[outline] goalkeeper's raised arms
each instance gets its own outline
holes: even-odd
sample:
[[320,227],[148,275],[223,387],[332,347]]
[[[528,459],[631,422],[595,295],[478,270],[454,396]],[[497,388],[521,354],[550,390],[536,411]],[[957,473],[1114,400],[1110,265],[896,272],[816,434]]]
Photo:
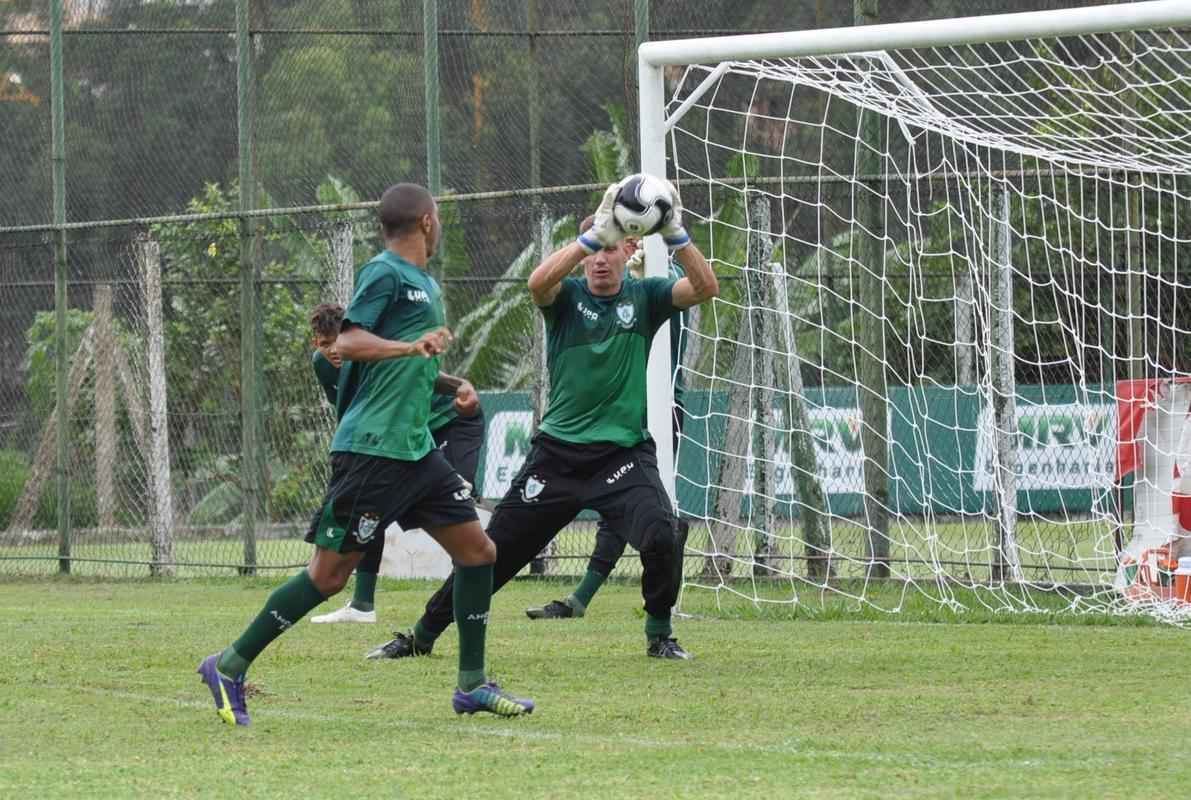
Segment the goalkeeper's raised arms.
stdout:
[[584,258],[600,250],[618,245],[624,238],[624,233],[613,219],[613,209],[620,182],[608,186],[593,217],[591,227],[581,231],[575,242],[557,251],[544,260],[531,274],[528,280],[528,286],[535,305],[545,307],[552,305],[558,293],[561,283]]
[[[675,308],[684,309],[692,307],[718,296],[719,292],[718,281],[713,270],[703,254],[696,246],[690,246],[690,240],[688,235],[686,244],[674,252],[674,258],[685,268],[686,275],[675,283],[672,290],[672,302]],[[678,324],[673,321],[669,324]]]

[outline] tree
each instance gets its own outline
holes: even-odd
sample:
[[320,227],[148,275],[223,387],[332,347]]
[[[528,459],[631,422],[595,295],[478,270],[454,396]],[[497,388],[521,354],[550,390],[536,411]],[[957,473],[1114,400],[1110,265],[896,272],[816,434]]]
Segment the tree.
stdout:
[[[169,223],[152,226],[151,233],[159,240],[167,283],[165,324],[167,384],[170,388],[171,433],[177,469],[196,495],[193,500],[208,522],[227,522],[239,512],[236,474],[239,469],[240,387],[240,325],[238,285],[239,265],[239,228],[232,218],[190,224]],[[309,374],[308,310],[322,300],[329,267],[328,245],[320,230],[305,233],[284,219],[261,226],[266,261],[261,268],[264,388],[262,418],[272,475],[283,477],[297,464],[323,464],[330,424]],[[191,213],[229,212],[235,209],[238,192],[234,185],[225,190],[212,183],[188,205]],[[274,516],[287,517],[297,511],[289,508],[273,508]]]

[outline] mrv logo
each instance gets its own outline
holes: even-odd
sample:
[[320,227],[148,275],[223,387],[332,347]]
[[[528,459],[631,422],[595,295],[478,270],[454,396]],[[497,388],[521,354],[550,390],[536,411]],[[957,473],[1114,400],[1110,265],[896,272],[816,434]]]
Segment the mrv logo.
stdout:
[[503,497],[525,460],[531,446],[533,415],[531,411],[501,411],[492,415],[485,432],[484,465],[481,496],[491,498]]
[[[1019,490],[1050,490],[1108,488],[1114,477],[1117,420],[1115,406],[1098,404],[1024,404],[1019,402],[1016,411],[1016,471]],[[975,462],[974,488],[978,491],[989,491],[998,488],[995,419],[988,407],[981,410],[977,424],[977,442]]]
[[[815,471],[823,490],[828,494],[860,493],[864,491],[864,458],[861,414],[858,408],[821,406],[808,409],[807,422],[815,453]],[[776,436],[770,446],[775,448],[772,457],[766,460],[769,471],[765,493],[786,496],[792,495],[795,490],[787,439],[783,436]],[[757,466],[752,448],[760,442],[750,441],[747,449],[745,484],[745,495],[754,492]],[[781,409],[775,409],[772,419],[774,430],[783,430],[785,426],[784,414]]]
[[412,302],[425,303],[431,302],[429,295],[425,290],[415,289],[409,289],[406,293],[407,299]]

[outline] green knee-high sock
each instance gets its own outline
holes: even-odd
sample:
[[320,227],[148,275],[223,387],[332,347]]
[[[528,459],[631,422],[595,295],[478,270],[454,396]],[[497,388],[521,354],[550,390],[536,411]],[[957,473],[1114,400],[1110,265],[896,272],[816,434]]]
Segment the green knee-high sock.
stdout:
[[374,573],[368,573],[357,570],[355,574],[355,586],[351,603],[351,607],[357,610],[367,612],[375,609],[375,591],[378,575]]
[[584,612],[597,592],[608,577],[589,568],[580,583],[575,589],[567,600],[568,605],[572,606],[579,616]]
[[481,566],[456,566],[453,593],[454,616],[459,635],[459,689],[469,691],[485,683],[484,662],[485,638],[490,606],[493,582],[493,564]]
[[669,617],[662,619],[646,613],[645,629],[646,637],[650,639],[661,638],[669,638],[672,634],[672,628],[671,621]]
[[326,599],[315,586],[306,570],[302,570],[272,592],[259,614],[235,642],[223,651],[216,666],[222,674],[233,678],[241,676],[246,672],[249,665],[271,642]]

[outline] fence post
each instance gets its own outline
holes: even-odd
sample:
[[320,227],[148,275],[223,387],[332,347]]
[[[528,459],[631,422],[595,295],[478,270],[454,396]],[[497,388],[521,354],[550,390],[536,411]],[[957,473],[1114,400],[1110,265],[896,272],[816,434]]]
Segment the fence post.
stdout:
[[1014,344],[1010,212],[1010,200],[1008,188],[995,189],[995,219],[992,239],[993,249],[991,256],[991,333],[990,362],[991,398],[994,420],[997,485],[1000,490],[998,509],[998,540],[992,572],[993,581],[1016,580],[1021,579],[1015,535],[1017,488],[1017,433],[1014,361]]
[[753,534],[753,574],[760,577],[770,574],[772,557],[776,554],[775,541],[776,523],[773,498],[777,495],[774,464],[776,456],[774,414],[776,378],[775,360],[776,352],[772,347],[775,331],[771,331],[767,316],[773,309],[772,283],[769,277],[770,263],[775,243],[771,233],[771,211],[769,197],[760,191],[749,193],[747,204],[749,239],[745,273],[749,313],[751,360],[754,366],[750,382],[751,406],[748,410],[753,471],[749,524]]
[[51,48],[51,96],[53,222],[56,226],[54,256],[55,318],[55,403],[57,422],[56,435],[57,455],[55,472],[58,504],[57,515],[59,546],[59,572],[70,573],[72,549],[70,516],[68,463],[70,420],[67,405],[67,258],[65,197],[64,94],[63,69],[63,15],[62,0],[50,0]]
[[150,521],[152,549],[151,574],[155,576],[171,576],[175,573],[173,539],[172,481],[171,477],[166,374],[164,351],[164,326],[159,242],[149,239],[142,239],[137,242],[137,255],[147,321],[147,367],[149,391],[148,460],[151,489]]
[[[860,180],[856,189],[860,194],[857,204],[859,280],[858,293],[864,316],[857,335],[856,370],[862,424],[862,445],[864,453],[865,515],[867,525],[868,573],[871,577],[889,577],[889,569],[887,441],[889,401],[883,355],[886,331],[883,301],[885,270],[883,227],[884,207],[883,181],[879,181],[871,188]],[[856,167],[860,176],[881,173],[882,132],[880,127],[882,118],[874,111],[857,108],[860,144]],[[854,0],[854,25],[872,24],[878,22],[878,0]]]
[[635,45],[638,50],[643,44],[649,41],[650,25],[650,0],[635,0],[634,18],[635,30]]
[[[432,196],[439,197],[442,192],[439,83],[438,28],[438,0],[423,0],[423,57],[424,79],[424,103],[427,188]],[[441,284],[445,276],[445,264],[440,254],[436,253],[429,262],[428,271]],[[445,306],[448,296],[443,292],[444,310],[449,311]]]
[[[636,64],[637,52],[643,44],[649,41],[650,27],[650,0],[635,0],[634,15],[635,49],[630,64]],[[637,70],[632,69],[634,85],[639,93],[640,88],[637,84],[638,79]],[[634,125],[634,135],[639,138],[640,134],[638,128]],[[626,106],[631,108],[637,106],[637,99],[634,98],[632,104]],[[637,147],[639,152],[640,144],[638,140]]]
[[[258,291],[254,242],[255,223],[252,217],[240,216],[240,225],[241,423],[241,454],[240,475],[243,504],[241,518],[244,559],[243,574],[254,574],[257,561],[255,530],[260,503],[259,456],[260,385],[257,374]],[[250,0],[236,0],[237,49],[237,96],[239,211],[244,212],[254,209],[256,202],[253,166],[253,40],[250,30]]]
[[330,248],[332,265],[334,272],[330,294],[335,302],[346,308],[350,303],[353,294],[354,278],[354,247],[353,225],[351,221],[342,221],[334,224],[330,236]]
[[441,191],[441,167],[439,102],[438,37],[438,0],[423,0],[423,48],[425,124],[427,168],[427,187],[431,194],[437,197]]
[[954,328],[954,338],[958,349],[955,382],[959,385],[971,385],[975,383],[975,343],[974,320],[974,283],[971,268],[965,268],[959,273],[953,306]]
[[786,355],[786,388],[785,392],[786,436],[793,496],[800,505],[799,516],[802,525],[807,578],[825,582],[832,577],[830,531],[827,518],[827,504],[818,474],[817,457],[811,430],[803,381],[794,312],[790,309],[788,275],[780,263],[772,274],[775,292],[775,307],[781,316],[781,327],[779,331],[780,352]]
[[111,284],[100,284],[95,287],[93,303],[95,339],[94,346],[95,380],[94,391],[95,413],[95,472],[98,527],[106,533],[115,526],[114,502],[115,498],[114,480],[116,447],[114,339],[112,314],[113,294]]

